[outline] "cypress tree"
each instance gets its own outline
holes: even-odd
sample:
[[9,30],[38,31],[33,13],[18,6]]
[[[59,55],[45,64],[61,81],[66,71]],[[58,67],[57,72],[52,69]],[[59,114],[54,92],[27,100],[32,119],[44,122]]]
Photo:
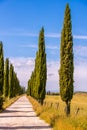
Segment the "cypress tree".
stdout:
[[4,76],[4,96],[7,97],[9,96],[9,59],[7,57],[5,63]]
[[35,71],[33,71],[29,80],[28,83],[27,95],[29,95],[35,98],[36,98],[36,84],[35,80],[36,76],[35,75]]
[[74,70],[73,59],[73,45],[72,30],[71,16],[70,11],[69,5],[67,3],[65,11],[64,22],[62,31],[61,35],[61,39],[60,54],[60,69],[59,73],[60,81],[59,79],[60,87],[60,92],[61,98],[66,104],[66,115],[68,116],[70,113],[70,103],[73,96],[73,74]]
[[42,28],[39,35],[38,50],[38,52],[36,54],[36,62],[35,66],[36,68],[35,67],[36,73],[36,82],[37,96],[40,103],[43,104],[43,101],[45,97],[46,91],[46,85],[47,73],[46,60],[45,45],[44,32],[44,28]]
[[14,68],[12,64],[10,64],[10,68],[9,77],[9,98],[12,98],[13,96],[13,92],[14,80],[13,78],[14,74]]
[[18,79],[17,75],[14,70],[14,66],[11,64],[10,63],[10,67],[9,78],[9,98],[15,97],[16,96],[22,94],[23,90],[23,89],[20,85],[20,83]]
[[2,96],[3,92],[3,88],[4,78],[4,62],[3,49],[3,45],[1,41],[0,43],[0,92]]
[[1,41],[0,43],[0,109],[2,109],[3,103],[3,89],[4,75],[4,62],[3,49],[3,45]]
[[35,66],[34,71],[33,71],[29,81],[28,80],[28,85],[27,94],[32,96],[36,99],[42,104],[43,104],[43,101],[45,97],[46,91],[46,85],[47,73],[46,58],[45,47],[44,32],[44,28],[42,28],[39,35],[38,50],[36,53]]

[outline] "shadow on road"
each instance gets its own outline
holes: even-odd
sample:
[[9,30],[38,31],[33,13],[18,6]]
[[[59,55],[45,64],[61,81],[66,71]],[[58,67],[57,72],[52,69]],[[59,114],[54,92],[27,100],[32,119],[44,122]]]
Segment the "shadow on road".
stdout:
[[12,115],[8,116],[0,116],[0,118],[9,118],[10,117],[10,118],[14,117],[12,118],[17,117],[17,118],[20,117],[38,117],[34,115],[30,116],[32,115],[28,116],[12,116],[14,115],[10,116]]
[[52,127],[48,126],[20,126],[10,127],[6,127],[2,126],[4,127],[0,127],[0,129],[5,130],[3,129],[8,130],[12,130],[16,129],[14,130],[18,129],[22,130],[20,129],[29,129],[33,130],[34,129],[39,129],[37,130],[41,129],[39,130],[43,129],[41,130],[45,129],[43,130],[47,129],[46,130]]
[[[19,108],[21,107],[9,107],[15,109],[21,109]],[[29,107],[23,106],[23,107],[20,108],[32,108],[33,107]]]
[[5,110],[1,113],[7,113],[20,112],[26,113],[29,112],[35,112],[33,111],[24,111],[18,110],[20,111],[16,110]]

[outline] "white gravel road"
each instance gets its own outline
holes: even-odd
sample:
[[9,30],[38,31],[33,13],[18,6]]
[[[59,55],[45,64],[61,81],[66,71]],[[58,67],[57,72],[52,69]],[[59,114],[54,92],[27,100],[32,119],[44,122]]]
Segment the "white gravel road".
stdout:
[[38,117],[36,115],[33,109],[31,104],[26,97],[27,96],[24,96],[20,98],[14,103],[4,111],[1,113],[0,114],[0,130],[29,130],[27,129],[32,130],[52,130],[50,126]]

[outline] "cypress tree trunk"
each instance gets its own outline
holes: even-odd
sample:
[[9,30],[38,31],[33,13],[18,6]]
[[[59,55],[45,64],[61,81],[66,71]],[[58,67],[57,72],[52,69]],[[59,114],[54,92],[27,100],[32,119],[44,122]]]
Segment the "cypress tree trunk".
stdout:
[[66,115],[68,116],[70,113],[70,103],[73,96],[73,73],[74,69],[73,60],[73,45],[72,30],[71,17],[69,5],[67,3],[66,7],[64,19],[63,30],[62,28],[61,39],[60,54],[60,67],[59,74],[60,92],[61,98],[66,104]]
[[66,108],[65,113],[66,111],[66,116],[69,116],[70,114],[70,102],[66,102]]

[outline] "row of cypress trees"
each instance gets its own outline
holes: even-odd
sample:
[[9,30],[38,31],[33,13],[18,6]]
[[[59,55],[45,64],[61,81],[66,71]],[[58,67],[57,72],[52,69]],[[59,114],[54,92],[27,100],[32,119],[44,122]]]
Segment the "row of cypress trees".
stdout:
[[[66,104],[66,115],[68,116],[70,113],[70,108],[71,100],[73,96],[73,81],[74,83],[73,76],[74,69],[73,56],[73,44],[72,29],[71,14],[69,6],[69,4],[66,5],[66,6],[64,18],[63,28],[61,34],[60,54],[60,63],[59,76],[60,94],[61,98]],[[42,27],[42,30],[40,32],[39,39],[38,50],[36,54],[35,65],[34,71],[32,73],[30,80],[28,82],[28,88],[27,92],[29,96],[30,95],[39,100],[43,103],[43,99],[45,98],[45,89],[47,76],[46,59],[45,49],[44,36],[44,30]]]
[[20,85],[20,83],[17,77],[17,75],[14,70],[14,66],[11,64],[9,64],[9,60],[7,57],[4,64],[4,58],[3,45],[1,41],[0,43],[0,109],[2,107],[3,101],[3,97],[4,99],[7,98],[11,98],[16,96],[17,95],[21,94],[23,91],[23,89]]
[[27,94],[30,95],[36,99],[42,104],[43,104],[43,101],[45,97],[46,91],[46,87],[47,71],[46,59],[45,46],[44,32],[44,28],[42,26],[42,28],[39,35],[38,50],[36,53],[35,66],[34,71],[32,73],[31,77],[28,82],[28,85]]

